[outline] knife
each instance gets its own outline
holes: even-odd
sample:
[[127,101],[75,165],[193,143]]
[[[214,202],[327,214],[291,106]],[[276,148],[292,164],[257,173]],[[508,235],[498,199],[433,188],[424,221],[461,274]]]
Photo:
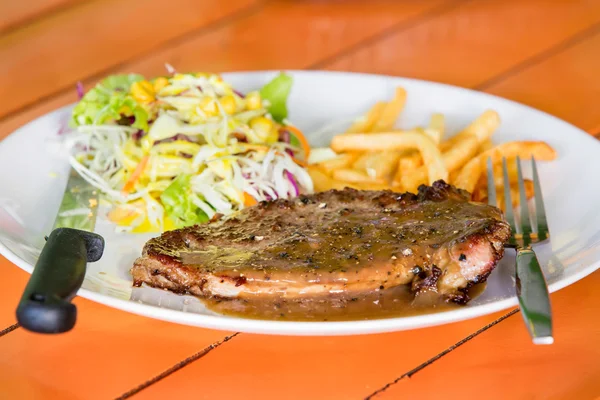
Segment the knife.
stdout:
[[100,235],[93,233],[97,214],[98,200],[98,191],[72,168],[52,231],[48,237],[22,296],[16,312],[18,323],[29,331],[40,333],[61,333],[71,330],[75,324],[77,313],[76,306],[70,302],[83,283],[87,262],[94,262],[101,258],[104,248],[104,240]]

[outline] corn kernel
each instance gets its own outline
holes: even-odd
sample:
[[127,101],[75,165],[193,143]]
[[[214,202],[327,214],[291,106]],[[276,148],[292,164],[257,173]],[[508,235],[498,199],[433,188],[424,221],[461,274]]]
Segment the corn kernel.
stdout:
[[248,93],[245,98],[246,102],[246,109],[249,110],[254,110],[258,109],[262,107],[262,103],[260,93],[256,91],[255,91]]
[[261,140],[265,141],[272,135],[272,131],[274,131],[274,123],[270,119],[260,116],[262,117],[257,117],[252,119],[249,124],[252,130],[254,130]]
[[160,78],[156,78],[153,83],[153,88],[155,93],[158,93],[160,90],[169,85],[169,82],[167,78],[163,77],[158,77]]
[[236,102],[233,96],[229,95],[225,95],[227,96],[223,96],[220,100],[220,103],[223,108],[223,109],[227,114],[231,114],[235,113],[237,107],[236,106]]
[[209,117],[215,116],[219,114],[219,111],[215,102],[212,98],[208,97],[204,97],[201,101],[200,105],[199,106],[202,111]]
[[130,92],[135,100],[143,103],[146,102],[150,102],[154,100],[154,89],[151,83],[145,80],[135,82],[131,85]]

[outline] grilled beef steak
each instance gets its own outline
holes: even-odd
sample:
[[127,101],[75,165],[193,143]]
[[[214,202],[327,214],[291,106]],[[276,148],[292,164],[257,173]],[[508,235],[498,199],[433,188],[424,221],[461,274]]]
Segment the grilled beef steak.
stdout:
[[465,290],[471,285],[485,280],[503,254],[503,247],[509,236],[509,228],[499,209],[484,204],[470,202],[468,193],[457,189],[440,180],[429,186],[420,186],[418,194],[381,191],[334,190],[287,200],[264,202],[216,222],[168,232],[146,243],[142,257],[136,260],[131,271],[135,285],[147,284],[154,287],[206,297],[247,298],[279,295],[291,299],[336,293],[363,293],[401,285],[409,285],[414,293],[432,292],[448,301],[463,303],[469,300]]

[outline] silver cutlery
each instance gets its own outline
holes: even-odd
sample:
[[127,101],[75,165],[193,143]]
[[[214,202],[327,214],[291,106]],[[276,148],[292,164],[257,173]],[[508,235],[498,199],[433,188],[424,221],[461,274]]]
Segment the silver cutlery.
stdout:
[[[516,290],[522,315],[534,344],[552,344],[554,340],[552,334],[552,317],[548,289],[543,272],[532,246],[549,238],[549,232],[536,163],[533,156],[531,160],[533,176],[534,196],[534,211],[532,219],[530,213],[521,166],[521,159],[516,157],[520,210],[513,210],[511,195],[511,190],[506,157],[502,160],[503,168],[504,203],[505,215],[511,229],[511,235],[507,247],[516,248]],[[491,159],[487,159],[488,188],[488,203],[497,207],[496,187]]]

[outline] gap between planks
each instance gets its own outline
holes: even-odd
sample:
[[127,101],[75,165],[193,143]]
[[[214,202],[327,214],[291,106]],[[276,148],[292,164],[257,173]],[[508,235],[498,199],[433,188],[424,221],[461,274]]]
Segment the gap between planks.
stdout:
[[[482,90],[506,79],[578,44],[600,31],[600,22],[591,27],[568,38],[556,45],[533,56],[497,75],[473,87]],[[384,39],[390,35],[409,28],[418,24],[427,18],[443,14],[466,3],[448,2],[414,18],[399,23],[351,47],[308,66],[309,70],[322,68],[342,57]],[[441,358],[519,311],[515,309],[458,342],[370,394],[364,399],[369,399],[383,392],[404,378],[409,378]],[[197,35],[201,35],[236,20],[245,18],[259,11],[265,6],[265,2],[260,2],[224,17],[208,25],[178,36],[147,53],[185,41]],[[126,399],[166,377],[203,357],[241,333],[237,332],[218,341],[180,362],[144,383],[121,395],[118,399]],[[71,90],[71,86],[67,88],[60,89],[1,118],[0,122],[9,117],[32,108],[39,102],[45,101]],[[3,29],[2,33],[15,29],[40,17],[42,13],[38,13],[17,22]],[[117,68],[128,64],[132,59],[115,64],[96,74],[88,76],[85,81],[98,78]],[[75,5],[72,1],[51,8],[48,12],[56,13]],[[14,324],[0,331],[1,337],[17,329],[20,325]],[[600,126],[590,131],[593,136],[600,137]],[[143,55],[135,58],[142,58]]]
[[337,53],[311,64],[306,67],[308,69],[321,69],[335,62],[340,58],[351,54],[361,49],[377,43],[397,33],[402,32],[416,26],[422,22],[434,17],[443,15],[448,12],[460,7],[474,0],[466,0],[460,1],[452,0],[441,4],[413,17],[403,21],[400,21],[386,29],[380,32],[362,40],[346,49],[343,49]]
[[[434,356],[390,382],[368,395],[364,400],[369,400],[387,390],[387,389],[405,378],[409,378],[432,364],[489,329],[515,314],[520,310],[517,308],[488,324],[471,334]],[[137,394],[143,390],[164,379],[181,369],[200,359],[215,349],[241,334],[241,332],[237,332],[224,337],[191,356],[183,360],[143,383],[117,397],[116,400],[125,400]]]
[[388,388],[402,380],[410,377],[424,369],[440,359],[476,337],[491,328],[508,318],[520,311],[519,310],[518,308],[513,310],[473,333],[431,358],[414,368],[401,375],[397,378],[381,387],[364,398],[365,400],[369,400],[376,396],[385,392]]
[[0,337],[2,337],[14,331],[21,326],[17,323],[14,324],[0,331]]
[[169,376],[175,372],[181,369],[205,356],[210,352],[225,343],[229,341],[240,334],[240,332],[236,332],[223,338],[218,341],[213,343],[202,350],[183,360],[145,382],[124,393],[115,399],[118,400],[125,400],[156,383]]
[[[108,75],[113,71],[123,67],[136,60],[142,59],[150,55],[154,52],[170,48],[199,36],[206,34],[225,26],[235,21],[248,17],[257,13],[263,9],[267,2],[263,0],[226,15],[208,24],[181,34],[168,40],[153,48],[143,53],[131,58],[116,63],[107,67],[96,73],[89,75],[81,80],[83,83],[94,80],[99,80]],[[0,124],[14,116],[30,110],[34,108],[40,103],[48,102],[55,98],[74,90],[77,81],[72,83],[61,88],[55,90],[21,106],[7,114],[0,117]]]
[[[86,4],[86,1],[70,0],[65,0],[64,2],[45,8],[36,11],[22,17],[10,23],[1,29],[0,30],[0,36],[9,34],[25,27],[37,21],[63,12],[76,7]],[[22,3],[25,7],[25,3]]]
[[569,37],[547,49],[522,61],[486,80],[472,87],[473,89],[482,91],[515,75],[529,68],[540,64],[544,61],[552,57],[564,52],[573,47],[585,41],[596,34],[600,33],[600,22],[597,22],[588,28]]

